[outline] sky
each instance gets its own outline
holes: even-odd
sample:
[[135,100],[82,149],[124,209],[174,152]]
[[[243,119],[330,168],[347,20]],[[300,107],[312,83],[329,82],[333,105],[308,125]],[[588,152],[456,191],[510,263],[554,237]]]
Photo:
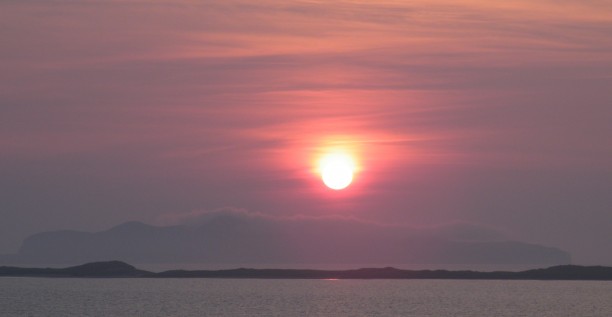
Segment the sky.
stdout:
[[[577,264],[612,264],[612,110],[612,2],[601,0],[579,1],[364,1],[215,1],[62,1],[6,1],[0,2],[0,240],[0,253],[16,252],[24,238],[36,232],[63,229],[101,231],[130,220],[162,225],[229,208],[275,217],[344,217],[368,222],[426,228],[457,223],[493,228],[511,239],[568,250]],[[324,186],[317,171],[320,155],[337,149],[351,154],[357,166],[352,185],[338,192]]]

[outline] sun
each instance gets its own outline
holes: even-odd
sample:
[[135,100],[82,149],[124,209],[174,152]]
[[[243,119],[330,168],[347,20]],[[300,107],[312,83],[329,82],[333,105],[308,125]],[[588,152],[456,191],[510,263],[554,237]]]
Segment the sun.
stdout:
[[323,183],[332,190],[342,190],[349,186],[353,180],[353,176],[355,168],[354,163],[351,157],[342,153],[333,153],[325,155],[320,161],[319,167]]

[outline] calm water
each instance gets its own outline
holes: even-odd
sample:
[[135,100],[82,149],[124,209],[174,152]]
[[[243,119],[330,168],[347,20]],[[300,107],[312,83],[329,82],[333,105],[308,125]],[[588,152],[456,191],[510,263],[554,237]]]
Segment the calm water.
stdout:
[[275,280],[247,279],[94,279],[0,278],[0,316],[437,316],[573,316],[612,316],[612,282],[562,281],[490,281],[440,280]]

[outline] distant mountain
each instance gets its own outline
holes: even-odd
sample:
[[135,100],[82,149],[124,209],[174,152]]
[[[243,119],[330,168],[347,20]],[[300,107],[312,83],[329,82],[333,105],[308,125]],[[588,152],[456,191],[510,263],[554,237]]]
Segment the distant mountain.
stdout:
[[501,271],[493,272],[430,270],[403,270],[390,267],[380,268],[365,268],[353,270],[312,270],[290,269],[248,269],[244,268],[225,270],[199,270],[195,271],[175,270],[156,273],[140,270],[128,264],[117,261],[90,263],[73,267],[57,269],[53,268],[34,268],[0,267],[0,276],[27,277],[89,277],[178,278],[255,278],[278,279],[432,279],[492,279],[515,280],[612,280],[612,267],[567,265],[519,272],[505,272]]
[[25,239],[18,253],[0,258],[0,263],[69,264],[116,259],[133,263],[161,263],[274,264],[344,264],[348,263],[433,264],[532,264],[545,265],[568,264],[571,260],[569,254],[559,249],[514,241],[505,241],[491,235],[471,234],[478,237],[486,235],[487,239],[467,239],[465,232],[472,232],[474,228],[467,230],[420,231],[409,227],[382,225],[348,219],[332,218],[321,219],[299,218],[276,218],[228,213],[220,213],[208,217],[203,221],[187,225],[153,226],[137,222],[128,222],[102,232],[58,231],[38,233]]

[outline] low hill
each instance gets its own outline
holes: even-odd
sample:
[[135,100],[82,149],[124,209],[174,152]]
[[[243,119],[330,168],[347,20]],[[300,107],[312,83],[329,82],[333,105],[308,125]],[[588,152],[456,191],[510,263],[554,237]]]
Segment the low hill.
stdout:
[[367,268],[352,270],[313,270],[291,269],[252,269],[244,268],[225,270],[174,270],[157,273],[140,270],[128,264],[118,261],[88,263],[83,265],[65,268],[38,268],[0,267],[0,276],[27,277],[68,277],[151,278],[249,278],[272,279],[427,279],[491,279],[514,280],[612,280],[612,267],[565,265],[539,269],[516,272],[499,271],[495,272],[428,270],[403,270],[390,267],[380,268]]
[[99,262],[89,263],[77,266],[62,268],[32,268],[10,267],[4,266],[0,268],[0,276],[19,276],[42,277],[140,277],[151,276],[153,273],[146,271],[137,269],[133,266],[120,261],[108,261],[106,262]]

